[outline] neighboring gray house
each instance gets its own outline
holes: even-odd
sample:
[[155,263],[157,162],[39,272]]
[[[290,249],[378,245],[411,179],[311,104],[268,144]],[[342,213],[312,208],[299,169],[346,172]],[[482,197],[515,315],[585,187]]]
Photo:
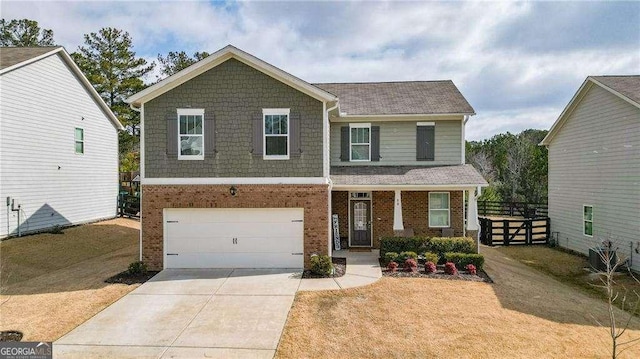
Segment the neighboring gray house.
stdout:
[[142,192],[141,259],[154,269],[218,267],[249,268],[308,267],[311,254],[332,254],[332,215],[338,214],[341,234],[352,247],[377,248],[380,237],[402,231],[425,235],[476,235],[477,217],[474,210],[476,188],[488,184],[473,167],[465,164],[465,124],[474,111],[451,81],[338,84],[311,84],[232,46],[227,46],[208,57],[131,97],[127,101],[142,113],[141,178]]
[[615,242],[622,254],[631,257],[633,269],[640,270],[640,76],[591,76],[586,79],[553,126],[541,144],[547,146],[549,151],[549,215],[551,219],[551,231],[557,235],[560,246],[587,254],[589,249],[608,239]]
[[62,47],[2,47],[0,51],[0,197],[3,203],[0,207],[0,238],[13,235],[44,230],[55,225],[65,226],[115,217],[116,213],[118,188],[118,131],[123,127]]

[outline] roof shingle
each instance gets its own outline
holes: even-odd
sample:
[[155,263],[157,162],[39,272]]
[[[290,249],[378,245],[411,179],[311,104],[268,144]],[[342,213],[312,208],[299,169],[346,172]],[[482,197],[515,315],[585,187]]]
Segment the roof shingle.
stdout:
[[475,114],[474,110],[451,80],[438,81],[385,82],[357,83],[319,83],[314,85],[337,96],[340,102],[340,110],[348,115],[391,115],[414,114]]
[[621,94],[631,100],[637,104],[640,104],[640,75],[633,75],[631,76],[591,76],[592,78],[615,91]]
[[334,185],[426,185],[461,185],[484,186],[488,185],[486,181],[474,167],[468,163],[464,165],[429,167],[403,166],[337,166],[331,167],[330,173],[330,177]]
[[4,69],[31,59],[39,56],[49,52],[55,49],[59,48],[59,46],[49,46],[45,47],[0,47],[0,70]]

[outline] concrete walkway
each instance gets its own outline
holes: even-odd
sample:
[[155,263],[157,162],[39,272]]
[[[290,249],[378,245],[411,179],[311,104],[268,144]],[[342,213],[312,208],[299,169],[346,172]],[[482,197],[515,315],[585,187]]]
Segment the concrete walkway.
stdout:
[[333,290],[364,286],[375,282],[382,277],[382,272],[378,262],[379,254],[379,250],[373,250],[370,252],[351,252],[347,250],[333,251],[333,256],[347,259],[346,273],[343,277],[333,278],[303,279],[298,290],[305,291]]
[[150,280],[102,311],[55,342],[53,348],[55,358],[235,358],[273,358],[297,290],[328,290],[363,286],[377,281],[381,276],[377,252],[358,252],[338,251],[333,256],[347,258],[347,271],[343,277],[324,279],[301,279],[301,270],[271,269],[238,269],[164,270]]

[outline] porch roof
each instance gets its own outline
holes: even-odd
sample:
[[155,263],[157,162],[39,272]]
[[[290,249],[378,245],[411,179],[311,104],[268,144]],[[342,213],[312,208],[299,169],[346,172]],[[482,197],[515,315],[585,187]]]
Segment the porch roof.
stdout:
[[488,184],[479,172],[470,164],[461,165],[428,167],[406,166],[332,166],[330,172],[330,177],[335,187],[344,186],[410,186],[423,187],[435,186],[468,187],[487,186]]

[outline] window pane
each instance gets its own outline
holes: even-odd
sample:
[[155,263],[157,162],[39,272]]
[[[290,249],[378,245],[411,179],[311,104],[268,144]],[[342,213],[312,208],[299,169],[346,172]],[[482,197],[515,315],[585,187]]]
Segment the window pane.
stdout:
[[429,197],[429,208],[432,209],[449,209],[449,199],[447,194],[445,193],[431,193]]
[[448,227],[449,225],[449,214],[447,210],[434,210],[432,209],[429,214],[429,225],[433,227]]
[[273,117],[275,116],[270,115],[266,115],[265,118],[265,134],[273,134]]
[[282,134],[288,134],[288,116],[286,115],[281,115],[280,118],[280,126],[279,133]]
[[363,143],[368,144],[369,142],[369,128],[351,128],[351,143]]
[[194,134],[200,134],[204,133],[202,131],[203,120],[202,116],[194,116]]
[[85,153],[84,152],[84,143],[82,142],[75,142],[75,152],[81,154]]
[[266,156],[278,155],[287,156],[287,136],[266,136],[265,140],[266,140]]
[[585,221],[584,224],[584,233],[587,235],[592,236],[593,234],[593,226],[592,222]]
[[179,119],[180,126],[179,127],[179,133],[182,134],[187,134],[187,116],[180,116]]
[[195,155],[203,155],[203,140],[202,136],[180,136],[180,154],[184,156]]
[[591,221],[593,217],[593,208],[590,206],[585,206],[584,209],[584,220],[588,220]]
[[369,145],[352,145],[351,152],[351,159],[354,160],[369,160]]
[[78,141],[83,141],[83,129],[77,128],[75,130],[75,140]]

